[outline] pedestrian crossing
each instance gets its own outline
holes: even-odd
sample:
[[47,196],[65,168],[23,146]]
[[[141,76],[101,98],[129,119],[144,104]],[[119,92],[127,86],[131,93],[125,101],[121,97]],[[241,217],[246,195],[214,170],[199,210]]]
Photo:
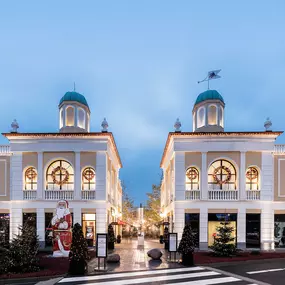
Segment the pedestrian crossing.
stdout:
[[108,273],[95,275],[76,277],[70,277],[64,278],[57,283],[61,285],[107,285],[124,285],[145,284],[160,285],[164,284],[173,285],[209,285],[213,284],[220,285],[256,285],[256,284],[245,281],[236,277],[230,276],[201,267],[189,267],[187,268],[163,269],[144,271],[138,271],[114,273]]

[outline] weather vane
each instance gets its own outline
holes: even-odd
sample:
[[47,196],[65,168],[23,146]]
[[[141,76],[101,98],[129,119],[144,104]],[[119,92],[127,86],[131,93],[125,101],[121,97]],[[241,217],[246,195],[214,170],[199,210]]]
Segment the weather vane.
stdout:
[[207,76],[206,77],[206,78],[201,81],[198,81],[198,84],[206,81],[208,82],[208,91],[209,89],[209,81],[213,79],[217,79],[222,77],[217,74],[222,70],[220,69],[218,70],[209,71]]

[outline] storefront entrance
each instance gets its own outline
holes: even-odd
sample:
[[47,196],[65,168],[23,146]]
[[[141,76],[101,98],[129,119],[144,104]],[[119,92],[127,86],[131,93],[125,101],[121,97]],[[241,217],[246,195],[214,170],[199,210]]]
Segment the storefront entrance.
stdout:
[[195,234],[195,247],[199,248],[199,213],[185,213],[185,225],[188,224],[190,224],[192,230]]
[[246,248],[260,248],[260,214],[246,214]]
[[85,239],[86,238],[88,246],[93,246],[95,242],[96,236],[96,219],[95,214],[82,214],[82,228]]

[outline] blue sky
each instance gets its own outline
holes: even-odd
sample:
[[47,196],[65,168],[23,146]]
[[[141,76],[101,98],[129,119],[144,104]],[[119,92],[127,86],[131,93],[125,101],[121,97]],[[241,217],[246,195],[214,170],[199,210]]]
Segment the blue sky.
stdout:
[[[179,116],[184,131],[192,131],[192,108],[198,94],[206,89],[206,85],[196,83],[211,69],[222,69],[222,78],[211,82],[211,88],[216,89],[222,94],[226,103],[225,116],[225,130],[230,131],[260,131],[267,116],[271,118],[274,130],[285,130],[284,110],[285,102],[284,90],[285,52],[285,1],[254,1],[221,1],[169,1],[165,0],[117,1],[17,1],[10,0],[0,2],[0,132],[9,131],[12,120],[17,118],[22,132],[52,132],[58,130],[58,102],[65,92],[73,89],[73,82],[76,82],[77,91],[85,95],[91,110],[91,131],[100,131],[101,120],[106,117],[116,140],[124,166],[120,174],[137,204],[146,200],[146,192],[151,191],[151,184],[159,182],[160,174],[159,164],[168,132],[173,130],[175,119]],[[285,143],[284,134],[277,142]],[[2,137],[0,143],[8,143]]]

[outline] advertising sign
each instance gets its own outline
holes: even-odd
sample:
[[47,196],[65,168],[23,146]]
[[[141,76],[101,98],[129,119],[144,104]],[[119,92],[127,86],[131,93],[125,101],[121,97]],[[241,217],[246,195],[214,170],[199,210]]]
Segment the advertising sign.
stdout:
[[177,250],[177,233],[169,233],[169,252],[176,252]]
[[107,234],[97,234],[96,237],[96,256],[99,258],[106,258],[107,256]]

